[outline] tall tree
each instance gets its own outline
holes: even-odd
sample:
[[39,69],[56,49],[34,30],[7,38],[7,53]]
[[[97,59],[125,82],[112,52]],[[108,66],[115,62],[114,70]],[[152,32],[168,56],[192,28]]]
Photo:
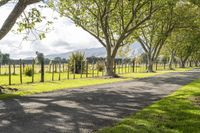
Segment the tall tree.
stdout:
[[59,12],[64,16],[69,18],[77,25],[97,39],[105,48],[107,52],[106,65],[107,75],[113,77],[117,76],[114,71],[113,66],[114,59],[117,53],[118,49],[124,45],[127,45],[127,41],[132,37],[130,35],[143,25],[146,21],[150,19],[153,14],[159,9],[162,2],[162,0],[60,0],[57,4],[55,4],[59,6]]
[[[179,55],[182,59],[181,63],[182,65],[180,66],[184,67],[186,65],[184,65],[187,59],[189,58],[190,54],[194,52],[196,50],[194,49],[189,50],[190,48],[188,43],[192,41],[193,41],[192,47],[196,45],[198,43],[198,39],[193,38],[198,36],[198,32],[200,25],[199,26],[200,18],[199,20],[200,12],[199,7],[187,1],[183,1],[179,3],[176,8],[177,17],[177,21],[179,21],[179,26],[177,26],[175,31],[167,40],[167,42],[163,49],[170,57],[169,64],[169,68],[172,69],[172,63],[174,59],[175,55]],[[187,47],[190,52],[187,55]],[[197,42],[195,42],[194,43],[195,39]],[[184,55],[184,51],[186,52]],[[181,56],[181,52],[183,55]],[[183,59],[184,57],[185,55],[185,59]],[[187,46],[186,44],[187,41]]]
[[[2,26],[1,28],[0,26],[0,40],[4,38],[12,28],[15,24],[17,20],[22,14],[26,8],[28,6],[32,4],[37,3],[43,0],[18,0],[14,2],[16,2],[16,5],[15,6],[9,15],[4,22]],[[0,7],[4,5],[9,3],[12,0],[0,0]]]
[[186,62],[192,54],[197,52],[198,49],[200,44],[200,40],[199,37],[200,33],[199,31],[195,31],[190,29],[191,30],[179,30],[177,34],[175,35],[177,36],[176,39],[176,56],[179,57],[180,61],[180,67],[184,68],[186,63]]
[[[158,11],[151,20],[147,22],[148,27],[147,25],[145,28],[141,28],[138,40],[141,44],[148,57],[148,72],[152,72],[153,70],[153,65],[154,61],[158,58],[159,55],[161,50],[166,43],[167,39],[168,39],[174,30],[179,29],[190,29],[188,28],[198,29],[198,26],[195,24],[197,19],[199,15],[199,11],[197,7],[194,5],[188,2],[180,1],[175,1],[177,0],[173,1],[168,1],[168,2],[159,13]],[[175,52],[173,49],[173,46],[170,45],[171,52],[171,56],[174,56]],[[172,69],[171,66],[170,69]]]
[[147,60],[148,65],[147,70],[149,72],[153,72],[153,64],[157,59],[164,44],[167,39],[176,27],[177,23],[175,20],[175,14],[174,10],[176,3],[177,2],[168,2],[170,3],[166,3],[164,7],[152,17],[152,19],[146,23],[147,26],[139,30],[139,34],[138,37],[136,36],[137,39],[140,43],[144,50],[147,56]]

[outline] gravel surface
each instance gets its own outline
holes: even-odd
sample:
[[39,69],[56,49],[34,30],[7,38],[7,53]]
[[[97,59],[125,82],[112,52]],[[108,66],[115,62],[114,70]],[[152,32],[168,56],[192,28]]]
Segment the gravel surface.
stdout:
[[200,71],[195,70],[195,72],[189,72],[171,73],[160,75],[153,77],[123,82],[79,88],[73,89],[69,89],[58,91],[34,95],[8,100],[0,100],[0,133],[88,133],[93,132],[100,128],[107,126],[110,126],[122,118],[135,112],[147,106],[171,93],[175,91],[182,86],[189,83],[195,79],[200,78]]

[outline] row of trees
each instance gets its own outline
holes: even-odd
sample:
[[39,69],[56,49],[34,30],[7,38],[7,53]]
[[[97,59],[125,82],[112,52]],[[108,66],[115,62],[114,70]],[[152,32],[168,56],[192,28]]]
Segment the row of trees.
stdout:
[[[107,51],[106,66],[107,75],[113,77],[117,76],[114,71],[114,60],[121,47],[127,46],[136,41],[140,42],[147,56],[148,62],[148,71],[153,72],[153,64],[163,50],[165,54],[171,55],[171,62],[175,54],[180,58],[183,68],[185,63],[189,58],[193,58],[198,55],[199,39],[199,33],[200,13],[199,6],[200,4],[198,0],[61,0],[57,1],[51,0],[46,1],[46,3],[50,8],[55,9],[63,16],[70,18],[75,24],[96,38]],[[0,40],[4,37],[12,27],[25,8],[29,5],[41,1],[39,0],[18,0],[17,4],[0,30]],[[42,15],[40,14],[38,9],[33,9],[37,12],[30,12],[34,15],[29,15],[30,18],[22,19],[24,21],[20,25],[20,32],[27,29],[32,30],[37,23],[41,22]],[[10,1],[8,0],[1,0],[0,7]],[[46,36],[39,34],[41,39]],[[16,8],[17,12],[14,12]]]
[[10,59],[10,55],[9,54],[5,54],[0,51],[0,65],[3,64],[8,64]]

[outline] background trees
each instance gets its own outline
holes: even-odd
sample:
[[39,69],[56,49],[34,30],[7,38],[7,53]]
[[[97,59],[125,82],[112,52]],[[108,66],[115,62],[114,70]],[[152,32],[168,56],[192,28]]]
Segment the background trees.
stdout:
[[10,59],[10,55],[8,54],[1,53],[1,50],[0,52],[0,64],[8,64]]
[[155,13],[153,17],[148,21],[145,23],[146,25],[145,27],[140,29],[139,31],[138,38],[136,35],[136,37],[138,41],[142,46],[147,56],[148,64],[148,72],[153,72],[153,64],[157,59],[163,46],[168,38],[175,28],[177,24],[176,17],[174,10],[176,3],[175,1],[168,1],[159,11]]

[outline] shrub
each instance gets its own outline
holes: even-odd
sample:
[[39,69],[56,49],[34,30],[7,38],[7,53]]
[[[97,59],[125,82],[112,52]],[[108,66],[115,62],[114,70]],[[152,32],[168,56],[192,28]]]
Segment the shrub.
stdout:
[[82,64],[82,70],[84,73],[85,69],[85,65],[84,60],[85,62],[85,57],[84,53],[78,52],[74,52],[76,53],[72,53],[69,59],[70,67],[71,72],[74,73],[75,71],[76,74],[80,74],[81,72],[81,62]]
[[96,69],[101,72],[105,69],[105,65],[104,61],[97,61],[96,65]]
[[31,77],[33,75],[33,71],[32,67],[26,67],[25,70],[25,75]]

